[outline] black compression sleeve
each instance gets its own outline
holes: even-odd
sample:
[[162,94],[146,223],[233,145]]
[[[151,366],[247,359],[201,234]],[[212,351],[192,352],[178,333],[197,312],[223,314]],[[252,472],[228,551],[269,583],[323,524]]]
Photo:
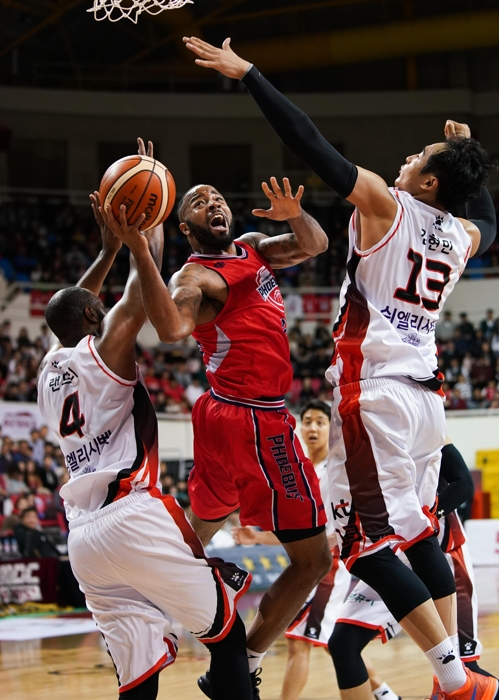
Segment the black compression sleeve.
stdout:
[[473,497],[474,491],[473,481],[469,470],[461,454],[453,444],[447,444],[442,449],[442,457],[440,474],[447,484],[439,494],[438,507],[438,516],[447,515],[452,512],[463,503]]
[[479,196],[466,203],[466,217],[479,228],[481,235],[480,243],[477,251],[474,257],[482,254],[486,252],[495,239],[497,231],[496,213],[492,198],[486,187],[482,187]]
[[260,74],[256,67],[252,66],[246,75],[241,80],[252,96],[267,120],[287,147],[304,161],[324,182],[341,196],[347,198],[353,190],[358,176],[357,167],[344,158],[322,135],[305,113],[303,112],[286,98]]

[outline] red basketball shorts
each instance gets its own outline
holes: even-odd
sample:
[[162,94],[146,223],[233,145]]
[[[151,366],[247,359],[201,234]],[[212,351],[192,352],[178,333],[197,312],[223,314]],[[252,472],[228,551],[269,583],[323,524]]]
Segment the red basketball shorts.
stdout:
[[203,520],[221,519],[240,507],[240,520],[243,525],[254,525],[268,531],[315,528],[325,524],[326,517],[314,468],[306,456],[294,431],[296,422],[284,405],[283,400],[266,405],[264,401],[243,400],[219,395],[210,390],[195,403],[192,415],[194,434],[194,465],[189,478],[189,494],[193,512]]

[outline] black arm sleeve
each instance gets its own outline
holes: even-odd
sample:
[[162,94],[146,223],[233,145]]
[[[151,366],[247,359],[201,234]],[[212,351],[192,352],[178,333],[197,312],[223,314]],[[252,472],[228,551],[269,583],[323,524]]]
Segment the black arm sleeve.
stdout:
[[494,204],[490,194],[486,187],[482,187],[479,196],[466,203],[466,218],[476,225],[480,231],[481,235],[480,243],[477,251],[474,257],[483,254],[495,240],[497,229],[496,214]]
[[250,93],[269,123],[286,146],[306,163],[324,182],[341,196],[347,198],[353,190],[358,176],[357,167],[344,158],[322,135],[305,113],[298,108],[286,98],[261,75],[254,65],[241,80]]
[[463,503],[473,497],[474,493],[474,487],[472,478],[469,470],[461,454],[453,444],[447,444],[442,449],[442,456],[440,474],[440,480],[448,483],[440,490],[441,482],[439,486],[438,516],[447,515],[453,511]]

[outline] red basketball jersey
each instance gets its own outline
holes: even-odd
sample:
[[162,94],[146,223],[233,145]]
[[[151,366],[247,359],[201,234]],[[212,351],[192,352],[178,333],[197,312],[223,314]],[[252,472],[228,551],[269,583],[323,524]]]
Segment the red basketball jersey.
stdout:
[[284,303],[272,270],[265,259],[246,243],[236,241],[237,255],[224,254],[216,255],[192,254],[188,262],[199,264],[216,272],[225,280],[229,290],[227,301],[214,321],[196,327],[193,336],[198,341],[206,369],[208,380],[213,390],[232,397],[258,399],[262,397],[282,397],[290,388],[292,373],[289,346],[286,333],[286,323]]

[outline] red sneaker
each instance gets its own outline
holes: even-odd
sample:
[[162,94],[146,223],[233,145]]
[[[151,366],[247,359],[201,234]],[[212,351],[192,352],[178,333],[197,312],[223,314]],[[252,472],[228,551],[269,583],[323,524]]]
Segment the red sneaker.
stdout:
[[439,688],[437,692],[449,700],[495,700],[499,687],[499,681],[493,677],[487,677],[469,670],[465,668],[467,679],[465,684],[459,689],[451,693],[445,693]]
[[443,692],[441,688],[437,677],[433,675],[433,687],[432,692],[430,698],[430,700],[441,700],[443,699],[439,697]]

